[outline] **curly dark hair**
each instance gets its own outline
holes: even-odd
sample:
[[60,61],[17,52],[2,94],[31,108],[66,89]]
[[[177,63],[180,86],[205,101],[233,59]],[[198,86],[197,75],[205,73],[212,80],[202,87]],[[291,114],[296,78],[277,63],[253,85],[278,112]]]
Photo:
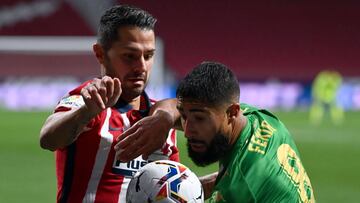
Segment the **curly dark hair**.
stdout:
[[180,83],[177,89],[176,94],[177,98],[183,98],[190,99],[206,104],[213,106],[228,104],[235,102],[239,102],[240,92],[239,83],[235,75],[228,67],[223,64],[216,62],[203,62],[197,66],[189,73],[186,76]]

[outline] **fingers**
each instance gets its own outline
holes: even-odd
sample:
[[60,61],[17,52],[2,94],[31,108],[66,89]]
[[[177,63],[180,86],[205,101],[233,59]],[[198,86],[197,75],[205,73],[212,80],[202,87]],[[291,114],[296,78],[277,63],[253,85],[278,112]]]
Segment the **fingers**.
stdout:
[[146,145],[145,147],[146,140],[142,139],[144,140],[136,140],[136,144],[129,145],[126,149],[121,149],[118,154],[117,159],[123,162],[128,162],[143,154],[147,149]]
[[142,154],[145,159],[151,154],[155,151],[163,146],[166,141],[169,130],[167,126],[162,123],[165,123],[158,119],[156,119],[160,117],[150,116],[144,118],[136,123],[121,135],[117,139],[118,142],[114,149],[117,151],[117,158],[122,161],[129,161],[137,157]]
[[[85,100],[87,100],[86,104],[93,103],[94,103],[102,110],[108,107],[115,105],[120,96],[121,92],[121,84],[119,79],[117,78],[114,79],[108,76],[105,76],[101,79],[95,78],[92,82],[82,89],[81,93]],[[94,105],[89,105],[92,106]]]
[[115,105],[119,98],[122,92],[121,85],[121,83],[119,79],[118,78],[114,78],[113,81],[113,91],[112,95],[109,99],[109,105],[113,106],[114,105]]
[[84,88],[81,90],[81,94],[85,100],[90,100],[92,98],[89,92],[89,91]]
[[138,128],[132,128],[136,130],[126,131],[127,134],[124,135],[124,134],[121,135],[116,139],[120,141],[115,145],[115,150],[124,149],[128,150],[132,150],[135,148],[137,148],[137,139],[141,139],[141,137],[139,136],[141,133]]
[[105,103],[106,105],[108,101],[107,96],[107,90],[105,85],[103,81],[103,80],[99,81],[98,81],[94,83],[93,82],[93,86],[97,89],[94,91],[94,95],[95,93],[99,95],[100,95],[102,102],[104,105],[105,107]]
[[145,160],[147,160],[149,157],[151,153],[145,152],[142,153],[142,158]]
[[91,85],[91,83],[88,87],[87,85],[87,91],[90,95],[90,99],[98,105],[101,109],[105,109],[105,104],[104,104],[102,96],[99,94],[98,89],[95,85]]
[[119,144],[123,147],[123,143],[125,142],[129,142],[136,139],[136,135],[132,134],[135,133],[138,129],[140,126],[138,121],[137,123],[136,123],[124,132],[120,135],[122,136],[118,136],[116,140],[120,143]]
[[142,130],[135,125],[134,126],[118,137],[117,139],[120,142],[116,144],[114,148],[118,155],[117,158],[122,161],[125,162],[129,161],[139,156],[143,153],[146,148],[146,144],[148,141],[146,137],[142,136],[139,136],[142,134]]
[[[145,146],[145,143],[143,144],[138,145],[142,147],[135,149],[136,150],[132,153],[128,155],[130,156],[126,157],[128,161],[132,161],[130,160],[135,159],[132,157],[136,157],[135,158],[141,155],[145,153],[147,150],[147,146]],[[143,155],[143,159],[146,160],[147,160],[147,158],[145,159]]]
[[107,96],[106,94],[107,98],[111,99],[110,98],[113,96],[114,88],[114,80],[111,78],[107,76],[105,76],[102,81],[104,85],[105,86],[107,91]]

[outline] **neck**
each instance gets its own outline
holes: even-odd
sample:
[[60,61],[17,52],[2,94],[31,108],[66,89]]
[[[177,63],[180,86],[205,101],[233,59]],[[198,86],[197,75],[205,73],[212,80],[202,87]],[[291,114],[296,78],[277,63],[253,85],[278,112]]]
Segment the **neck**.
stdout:
[[240,112],[238,119],[235,119],[233,123],[232,122],[232,127],[230,139],[230,144],[233,146],[239,137],[241,132],[245,127],[247,123],[247,118]]
[[141,95],[138,96],[134,98],[127,98],[126,96],[122,96],[121,99],[128,103],[130,105],[131,105],[134,110],[139,110],[140,108]]

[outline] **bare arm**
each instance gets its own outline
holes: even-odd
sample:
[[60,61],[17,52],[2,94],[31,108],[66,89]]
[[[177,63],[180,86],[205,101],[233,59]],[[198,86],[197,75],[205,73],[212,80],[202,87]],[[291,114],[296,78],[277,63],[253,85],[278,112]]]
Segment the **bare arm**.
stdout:
[[69,145],[76,140],[79,135],[83,130],[88,123],[92,118],[87,112],[85,106],[65,112],[58,112],[53,114],[49,116],[42,128],[40,134],[40,146],[45,149],[53,151],[57,149],[63,148]]
[[177,99],[166,99],[155,103],[152,107],[150,111],[149,116],[142,119],[135,124],[126,131],[120,136],[118,138],[119,143],[114,147],[117,152],[117,159],[122,161],[127,162],[143,154],[143,158],[147,159],[150,154],[159,149],[163,146],[166,141],[168,133],[170,129],[176,127],[177,129],[181,129],[180,115],[176,107]]
[[40,134],[40,147],[53,151],[67,146],[74,142],[84,129],[89,122],[104,109],[114,105],[120,96],[121,90],[120,82],[117,78],[113,79],[105,75],[102,79],[95,79],[80,91],[85,104],[80,107],[75,107],[71,110],[66,112],[58,112],[49,116],[42,128]]
[[205,176],[200,177],[199,179],[203,187],[204,191],[204,195],[205,199],[211,198],[210,197],[213,191],[215,185],[216,179],[218,175],[218,172],[214,172],[216,173],[209,174]]
[[155,115],[158,113],[166,113],[168,118],[167,119],[171,125],[172,127],[170,128],[174,128],[178,130],[183,130],[181,125],[180,114],[176,107],[177,103],[177,99],[173,98],[174,99],[165,99],[155,103],[151,109],[150,111],[150,115]]

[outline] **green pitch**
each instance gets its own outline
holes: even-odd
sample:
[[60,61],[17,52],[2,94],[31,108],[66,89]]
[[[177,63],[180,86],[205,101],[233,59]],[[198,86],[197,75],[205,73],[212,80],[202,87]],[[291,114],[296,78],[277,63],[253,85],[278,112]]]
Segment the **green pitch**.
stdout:
[[[341,126],[334,126],[329,122],[325,122],[318,127],[311,126],[308,122],[308,114],[305,112],[279,112],[275,114],[288,126],[295,139],[300,152],[303,163],[312,182],[317,202],[331,203],[332,202],[358,202],[360,191],[360,173],[358,172],[360,167],[360,129],[359,124],[360,116],[360,112],[346,112],[346,122]],[[16,112],[0,111],[0,127],[1,131],[0,138],[0,202],[10,202],[14,203],[27,202],[42,203],[55,202],[56,188],[56,184],[54,162],[54,156],[52,152],[40,149],[38,141],[40,128],[49,113],[29,112]],[[199,175],[203,175],[216,170],[217,166],[215,165],[205,168],[196,167],[187,157],[184,136],[179,136],[178,143],[181,153],[181,161]]]

